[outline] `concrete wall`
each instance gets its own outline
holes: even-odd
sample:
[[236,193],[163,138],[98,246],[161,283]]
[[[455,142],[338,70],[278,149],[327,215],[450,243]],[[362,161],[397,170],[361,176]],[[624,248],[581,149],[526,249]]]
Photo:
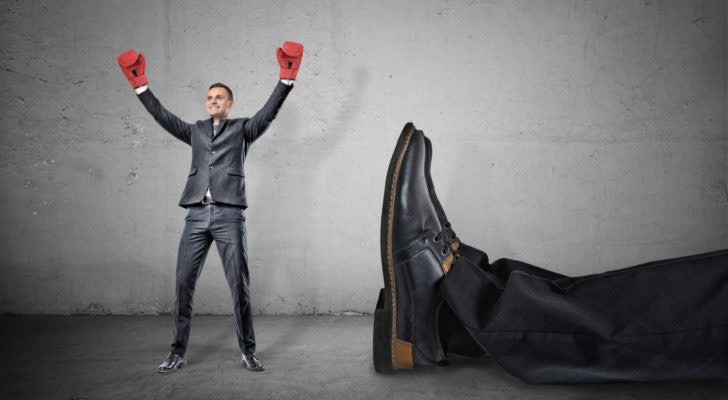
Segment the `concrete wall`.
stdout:
[[[146,53],[151,87],[167,107],[188,121],[206,118],[202,99],[210,82],[224,81],[234,89],[238,103],[232,117],[251,115],[261,106],[276,83],[278,69],[273,49],[289,38],[307,46],[297,84],[269,132],[251,148],[246,167],[249,198],[248,223],[254,311],[260,313],[371,312],[382,283],[379,250],[379,224],[386,168],[403,123],[412,121],[434,141],[433,175],[440,197],[460,238],[496,257],[515,258],[572,275],[589,274],[652,260],[728,248],[728,170],[726,8],[725,1],[371,1],[218,1],[206,5],[192,1],[0,1],[0,99],[1,247],[0,313],[154,313],[170,311],[177,249],[186,211],[176,205],[190,164],[190,149],[161,129],[147,114],[118,69],[115,56],[131,47]],[[231,303],[217,252],[213,245],[198,284],[194,310],[199,313],[230,313]]]

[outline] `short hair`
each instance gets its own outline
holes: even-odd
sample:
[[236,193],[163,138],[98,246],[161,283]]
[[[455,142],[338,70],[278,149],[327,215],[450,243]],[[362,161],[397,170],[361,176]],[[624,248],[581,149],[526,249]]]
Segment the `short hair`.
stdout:
[[230,97],[231,100],[233,100],[233,94],[231,89],[226,85],[222,83],[218,82],[213,84],[207,89],[209,90],[217,87],[225,89],[228,93]]

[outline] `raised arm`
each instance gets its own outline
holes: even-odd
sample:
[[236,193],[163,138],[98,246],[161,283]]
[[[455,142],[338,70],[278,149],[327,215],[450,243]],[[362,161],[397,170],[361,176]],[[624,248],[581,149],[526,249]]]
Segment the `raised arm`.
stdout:
[[164,108],[154,94],[148,88],[137,95],[138,97],[146,109],[163,128],[178,139],[191,146],[191,131],[192,125],[182,120],[178,117]]
[[303,46],[299,43],[295,42],[285,41],[282,48],[276,48],[276,56],[281,67],[280,74],[281,79],[263,108],[257,112],[254,116],[246,121],[244,125],[244,134],[249,143],[253,142],[264,133],[267,128],[276,116],[283,102],[292,88],[292,83],[296,78],[302,57],[303,51]]
[[178,139],[191,146],[191,130],[192,126],[164,108],[148,87],[148,81],[145,74],[145,70],[146,62],[143,54],[139,54],[134,50],[131,49],[119,55],[117,59],[122,71],[125,75],[136,92],[140,100],[146,109],[163,128]]
[[292,88],[292,84],[287,84],[279,81],[270,97],[263,107],[252,117],[245,121],[244,128],[244,135],[249,143],[253,142],[264,133],[267,128],[274,119],[288,94]]

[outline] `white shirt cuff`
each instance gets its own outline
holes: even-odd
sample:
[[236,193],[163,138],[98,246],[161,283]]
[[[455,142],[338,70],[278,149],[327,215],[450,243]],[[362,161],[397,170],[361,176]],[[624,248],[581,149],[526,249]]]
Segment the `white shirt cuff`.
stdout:
[[140,94],[148,89],[148,85],[144,85],[134,89],[136,93],[136,94]]
[[293,80],[285,79],[281,79],[280,81],[285,84],[290,86],[291,85],[293,84]]

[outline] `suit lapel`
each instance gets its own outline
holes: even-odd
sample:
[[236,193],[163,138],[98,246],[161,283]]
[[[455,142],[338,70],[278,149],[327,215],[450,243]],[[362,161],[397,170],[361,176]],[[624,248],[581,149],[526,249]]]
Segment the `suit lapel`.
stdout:
[[213,139],[213,122],[212,118],[210,118],[205,121],[204,126],[207,134],[209,138]]

